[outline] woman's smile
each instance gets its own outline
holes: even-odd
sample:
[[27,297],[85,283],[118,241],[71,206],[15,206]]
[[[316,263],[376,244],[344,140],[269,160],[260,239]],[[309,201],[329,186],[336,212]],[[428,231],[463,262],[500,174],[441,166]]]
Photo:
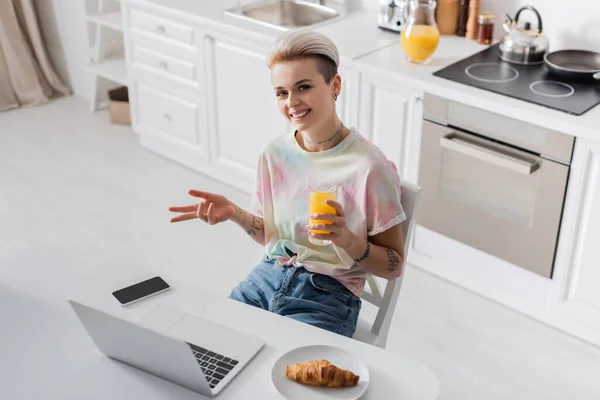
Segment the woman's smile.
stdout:
[[292,121],[297,122],[304,120],[310,113],[313,110],[309,109],[305,109],[305,110],[294,111],[289,114]]

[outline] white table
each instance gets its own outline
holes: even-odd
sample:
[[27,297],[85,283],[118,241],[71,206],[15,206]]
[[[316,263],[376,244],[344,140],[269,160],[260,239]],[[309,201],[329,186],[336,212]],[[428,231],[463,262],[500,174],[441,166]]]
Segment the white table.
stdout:
[[98,351],[66,301],[69,297],[130,320],[136,320],[157,304],[167,304],[193,314],[265,339],[266,345],[253,360],[219,395],[217,399],[281,399],[270,379],[271,368],[280,355],[291,349],[308,344],[328,344],[342,347],[360,357],[370,370],[371,381],[363,399],[436,399],[439,393],[439,384],[434,374],[423,364],[398,354],[371,346],[195,288],[165,274],[160,275],[174,287],[170,291],[127,307],[121,307],[110,294],[113,290],[150,277],[149,272],[126,267],[113,260],[77,253],[58,247],[43,247],[29,250],[0,264],[0,398],[15,400],[42,399],[48,400],[91,399],[198,399],[204,396],[159,378],[107,358]]

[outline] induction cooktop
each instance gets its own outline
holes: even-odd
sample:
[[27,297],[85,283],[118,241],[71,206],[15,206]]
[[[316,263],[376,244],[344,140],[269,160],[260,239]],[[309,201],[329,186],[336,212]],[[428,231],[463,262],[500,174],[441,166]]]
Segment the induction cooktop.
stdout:
[[571,82],[552,75],[544,64],[530,65],[521,65],[504,62],[498,56],[498,45],[494,45],[474,55],[446,67],[434,73],[435,76],[486,90],[575,115],[581,115],[600,103],[600,82]]

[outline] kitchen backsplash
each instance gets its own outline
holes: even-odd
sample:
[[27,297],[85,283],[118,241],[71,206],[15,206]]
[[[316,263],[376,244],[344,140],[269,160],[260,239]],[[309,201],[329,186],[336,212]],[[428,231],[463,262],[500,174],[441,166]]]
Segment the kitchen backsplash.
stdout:
[[[526,5],[531,5],[537,9],[541,15],[543,22],[543,30],[550,42],[551,51],[566,48],[578,48],[600,52],[600,2],[594,0],[481,0],[481,9],[490,10],[496,17],[494,36],[495,40],[503,36],[504,32],[501,26],[505,19],[507,13],[513,18],[518,9]],[[524,11],[520,17],[525,21],[530,21],[535,26],[535,15],[530,12]],[[380,4],[380,0],[362,0],[366,5],[376,7]]]

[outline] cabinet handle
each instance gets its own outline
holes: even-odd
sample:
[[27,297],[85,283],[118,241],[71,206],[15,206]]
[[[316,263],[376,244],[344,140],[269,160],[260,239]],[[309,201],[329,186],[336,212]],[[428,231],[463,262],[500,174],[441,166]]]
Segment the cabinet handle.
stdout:
[[165,61],[161,61],[159,64],[160,68],[164,70],[168,70],[168,65]]
[[170,114],[166,113],[165,113],[163,117],[166,121],[170,123],[172,120],[172,118]]
[[159,25],[156,27],[156,31],[159,33],[164,34],[166,31],[165,27],[163,25]]

